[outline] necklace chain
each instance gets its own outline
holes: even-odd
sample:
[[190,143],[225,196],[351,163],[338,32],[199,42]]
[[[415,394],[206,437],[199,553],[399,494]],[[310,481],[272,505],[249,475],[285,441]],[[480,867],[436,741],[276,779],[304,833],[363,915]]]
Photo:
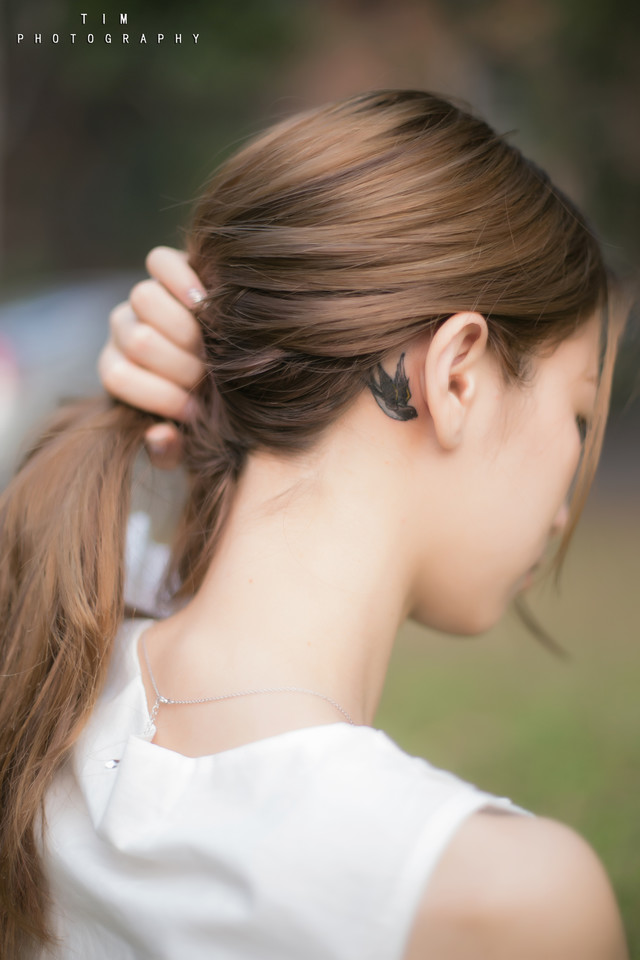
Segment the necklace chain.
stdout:
[[324,694],[307,689],[294,686],[284,686],[252,689],[214,696],[188,699],[175,699],[166,697],[160,693],[150,663],[144,634],[142,635],[142,644],[146,665],[156,698],[150,713],[145,735],[151,735],[160,706],[165,705],[198,704],[226,700],[244,696],[273,693],[290,692],[311,695],[323,699],[334,707],[344,716],[348,723],[355,725],[354,721],[346,710],[332,698]]

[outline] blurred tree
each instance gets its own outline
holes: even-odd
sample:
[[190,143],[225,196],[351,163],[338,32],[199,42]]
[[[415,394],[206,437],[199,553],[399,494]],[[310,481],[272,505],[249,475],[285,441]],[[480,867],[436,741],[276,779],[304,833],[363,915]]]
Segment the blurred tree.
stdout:
[[492,77],[492,87],[497,106],[517,126],[526,120],[525,135],[528,150],[542,154],[558,180],[563,181],[591,216],[606,246],[609,259],[625,272],[637,266],[640,253],[640,82],[640,6],[621,0],[487,0],[449,0],[442,5],[451,26],[479,51]]
[[[120,26],[117,13],[108,13],[106,26],[102,22],[103,2],[82,0],[87,23],[83,26],[78,5],[67,0],[31,0],[27,4],[11,0],[4,8],[5,72],[7,89],[3,159],[6,205],[4,229],[8,271],[13,278],[85,267],[120,267],[140,260],[141,251],[157,240],[175,241],[175,224],[185,218],[173,208],[189,201],[228,143],[247,131],[266,105],[262,95],[269,78],[295,48],[295,8],[288,0],[246,0],[242,5],[201,0],[178,6],[165,0],[126,2],[127,26]],[[32,42],[35,33],[42,33],[42,45]],[[19,46],[15,40],[18,31],[26,36]],[[130,44],[122,43],[122,32],[129,33]],[[175,33],[182,34],[182,44],[174,43]],[[193,43],[192,33],[200,33],[198,45]],[[53,33],[59,34],[59,44],[50,41]],[[143,31],[148,43],[138,42]]]
[[[102,0],[82,2],[88,21],[83,27],[78,6],[70,0],[6,0],[3,10],[4,67],[7,90],[3,156],[5,188],[5,245],[12,276],[94,265],[122,266],[139,260],[140,250],[155,239],[170,238],[187,202],[228,144],[265,122],[277,94],[296,95],[296,107],[368,86],[427,85],[467,97],[496,123],[521,128],[518,138],[588,210],[608,245],[611,258],[621,264],[635,264],[640,248],[637,225],[640,212],[640,125],[638,121],[640,7],[613,0],[431,0],[246,0],[241,4],[197,0],[178,6],[168,0],[132,0],[125,5],[129,22],[122,28],[114,10],[102,25]],[[43,34],[43,44],[32,43],[35,31]],[[120,42],[123,30],[130,34],[130,44]],[[19,46],[14,40],[18,31],[26,36]],[[69,33],[77,32],[76,45],[70,45]],[[174,33],[182,34],[183,44],[174,43]]]

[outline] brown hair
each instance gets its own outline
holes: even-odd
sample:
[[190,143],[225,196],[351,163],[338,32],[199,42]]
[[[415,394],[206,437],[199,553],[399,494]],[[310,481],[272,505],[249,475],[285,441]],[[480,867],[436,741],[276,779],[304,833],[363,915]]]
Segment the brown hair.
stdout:
[[[390,91],[359,96],[282,121],[236,154],[215,174],[198,204],[188,240],[190,259],[209,293],[197,312],[204,336],[208,374],[198,390],[199,412],[185,430],[185,461],[192,483],[172,554],[181,598],[193,594],[205,577],[246,456],[259,448],[290,453],[304,449],[348,408],[384,356],[461,310],[479,311],[488,318],[491,343],[509,380],[524,378],[530,357],[567,337],[607,302],[607,277],[597,243],[579,213],[546,176],[482,121],[444,100],[422,92]],[[106,398],[74,404],[56,413],[0,500],[1,695],[0,700],[0,912],[2,957],[15,958],[26,940],[48,942],[46,881],[40,858],[43,799],[57,769],[64,762],[99,693],[115,636],[123,617],[123,553],[131,471],[151,416]],[[595,427],[590,429],[578,485],[577,515],[595,468],[606,415],[615,343],[609,336]]]

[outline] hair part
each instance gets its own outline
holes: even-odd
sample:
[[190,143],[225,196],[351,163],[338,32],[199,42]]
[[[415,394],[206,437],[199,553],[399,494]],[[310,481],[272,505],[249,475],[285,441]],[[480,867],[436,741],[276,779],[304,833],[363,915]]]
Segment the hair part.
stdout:
[[[509,381],[522,380],[535,353],[566,338],[607,302],[607,279],[599,247],[582,217],[541,171],[479,119],[440,98],[418,91],[381,91],[311,110],[279,123],[231,157],[212,178],[198,204],[188,238],[189,259],[208,293],[195,312],[203,331],[207,373],[197,390],[198,411],[183,433],[190,490],[175,541],[168,584],[179,578],[175,599],[191,596],[202,583],[229,512],[239,475],[250,452],[265,449],[285,454],[307,449],[373,381],[385,397],[380,371],[383,360],[458,311],[477,311],[487,318],[490,342]],[[47,790],[74,743],[100,692],[114,639],[123,617],[123,560],[131,469],[152,416],[103,399],[76,404],[54,415],[0,500],[0,683],[0,859],[0,954],[8,960],[24,956],[25,943],[49,943],[46,883],[38,838]],[[593,475],[602,440],[616,340],[609,337],[595,423],[589,432],[577,487],[572,529]],[[410,416],[407,394],[398,408]]]

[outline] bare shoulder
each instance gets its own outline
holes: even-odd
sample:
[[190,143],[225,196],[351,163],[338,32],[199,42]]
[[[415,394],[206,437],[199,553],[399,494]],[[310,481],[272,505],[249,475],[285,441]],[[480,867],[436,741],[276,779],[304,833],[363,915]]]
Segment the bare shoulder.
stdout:
[[599,859],[586,841],[570,828],[554,820],[520,816],[488,808],[470,816],[447,847],[428,884],[415,920],[404,960],[425,960],[430,957],[446,960],[568,960],[629,960],[623,928],[612,887]]

